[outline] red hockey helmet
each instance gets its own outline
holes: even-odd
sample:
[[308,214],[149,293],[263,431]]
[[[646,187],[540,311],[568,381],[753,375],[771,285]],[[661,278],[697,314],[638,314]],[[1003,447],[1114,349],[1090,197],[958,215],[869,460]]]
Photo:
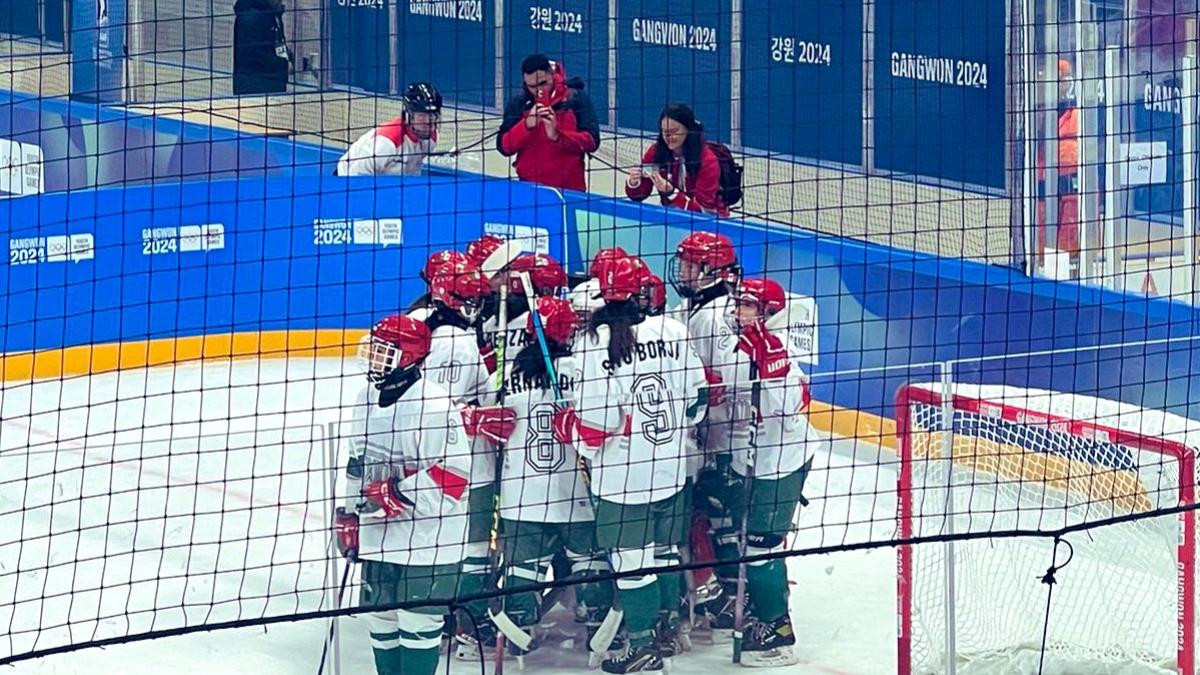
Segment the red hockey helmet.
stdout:
[[565,272],[559,263],[546,254],[537,254],[524,254],[516,258],[510,266],[511,273],[508,278],[510,293],[524,295],[524,289],[519,273],[528,273],[535,295],[540,296],[555,294],[567,285],[568,280]]
[[368,368],[368,377],[374,381],[382,381],[395,371],[409,369],[421,363],[431,351],[431,332],[426,324],[406,315],[391,315],[377,322],[359,346],[359,357]]
[[786,295],[781,285],[772,279],[764,278],[752,278],[741,280],[734,295],[739,303],[757,305],[764,319],[783,310],[786,305]]
[[488,233],[467,245],[466,253],[476,265],[482,267],[489,256],[501,247],[504,243],[504,239],[496,235]]
[[432,300],[460,313],[466,319],[473,320],[477,317],[486,299],[492,292],[490,285],[475,263],[469,260],[460,260],[446,263],[432,271],[429,281]]
[[453,262],[470,261],[470,257],[466,254],[458,251],[448,249],[436,252],[429,256],[424,267],[421,278],[429,283],[436,269],[447,263]]
[[725,235],[709,232],[701,231],[690,234],[679,243],[676,250],[676,256],[681,260],[701,265],[713,270],[729,267],[737,263],[737,257],[731,240]]
[[681,241],[676,249],[676,256],[671,260],[670,281],[682,297],[689,297],[700,291],[723,282],[735,283],[740,273],[735,250],[731,241],[727,236],[715,233],[702,231],[690,234]]
[[635,258],[628,257],[608,258],[601,261],[597,266],[597,278],[599,282],[601,297],[607,302],[625,301],[641,293],[642,285],[642,278],[641,267]]
[[602,260],[615,258],[626,257],[629,255],[622,247],[616,246],[608,248],[603,248],[597,251],[593,258],[589,267],[589,276],[593,278],[597,277],[597,266]]
[[647,269],[642,280],[642,291],[649,303],[649,308],[654,313],[660,313],[665,310],[667,301],[667,292],[665,283],[660,277],[651,272]]
[[[537,300],[537,313],[541,318],[543,328],[546,340],[555,344],[564,345],[568,344],[578,324],[578,318],[570,302],[564,299],[552,297],[542,297]],[[527,322],[527,331],[536,341],[536,333],[533,312],[530,312]]]

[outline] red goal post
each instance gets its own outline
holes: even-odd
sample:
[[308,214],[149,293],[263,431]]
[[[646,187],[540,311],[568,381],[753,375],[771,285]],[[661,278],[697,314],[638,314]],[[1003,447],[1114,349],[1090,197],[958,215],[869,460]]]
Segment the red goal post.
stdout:
[[1195,672],[1195,513],[1190,509],[1153,517],[1155,511],[1190,506],[1194,501],[1196,447],[1200,447],[1200,424],[1177,415],[1083,395],[997,385],[952,384],[945,396],[941,383],[916,383],[903,386],[895,398],[899,465],[897,518],[900,541],[957,536],[959,541],[900,545],[898,552],[898,673],[945,672],[949,657],[960,671],[1028,672],[1040,653],[1047,586],[1040,582],[1054,555],[1053,536],[979,538],[981,534],[1058,532],[1064,528],[1111,522],[1064,537],[1073,547],[1073,561],[1057,576],[1046,651],[1048,672],[1107,665],[1132,666],[1132,672]]

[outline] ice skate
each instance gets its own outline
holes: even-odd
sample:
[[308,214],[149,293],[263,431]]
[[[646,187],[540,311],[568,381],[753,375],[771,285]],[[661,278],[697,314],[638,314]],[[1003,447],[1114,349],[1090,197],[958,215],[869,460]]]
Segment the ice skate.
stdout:
[[756,621],[747,627],[742,642],[742,650],[741,665],[747,667],[771,667],[790,666],[799,663],[799,658],[794,651],[795,637],[789,615],[785,615],[771,622]]
[[602,671],[606,673],[622,674],[627,673],[650,672],[662,672],[664,668],[663,660],[660,655],[656,644],[652,643],[637,647],[632,647],[624,651],[620,655],[604,660],[601,665]]

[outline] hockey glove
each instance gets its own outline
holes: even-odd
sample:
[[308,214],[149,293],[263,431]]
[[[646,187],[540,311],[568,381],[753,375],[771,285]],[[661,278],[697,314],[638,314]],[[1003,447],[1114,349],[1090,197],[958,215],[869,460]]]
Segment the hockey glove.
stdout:
[[753,360],[757,367],[760,379],[765,380],[779,379],[786,376],[790,370],[791,365],[788,353],[781,340],[766,329],[764,321],[759,320],[745,327],[739,337],[738,349],[746,354]]
[[475,437],[481,436],[494,443],[500,444],[506,442],[515,429],[516,417],[515,409],[508,407],[493,407],[471,406],[462,410],[462,415],[464,427],[468,436]]
[[385,518],[394,518],[413,508],[414,502],[401,493],[398,478],[393,478],[370,483],[362,490],[362,494],[375,509],[381,509]]
[[704,371],[706,381],[708,385],[708,406],[713,407],[723,404],[726,393],[726,389],[723,383],[723,379],[719,373],[706,367]]
[[[573,446],[581,440],[588,448],[595,449],[601,448],[608,438],[615,435],[604,430],[589,426],[580,419],[573,407],[567,406],[557,410],[552,421],[552,431],[555,439],[564,444]],[[631,434],[631,417],[625,416],[622,435],[628,438]]]
[[578,427],[579,423],[579,419],[573,407],[567,406],[557,410],[552,420],[552,430],[553,436],[559,443],[572,446],[579,440]]
[[356,514],[348,513],[343,507],[338,507],[335,512],[335,533],[338,549],[342,556],[353,562],[357,562],[358,558],[359,538],[359,520]]

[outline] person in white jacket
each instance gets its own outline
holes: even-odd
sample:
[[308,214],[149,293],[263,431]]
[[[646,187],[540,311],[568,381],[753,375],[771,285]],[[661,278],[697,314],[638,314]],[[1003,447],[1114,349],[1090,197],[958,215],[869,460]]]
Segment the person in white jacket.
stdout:
[[437,129],[443,102],[441,94],[428,82],[418,82],[409,86],[404,97],[404,112],[401,116],[384,123],[364,134],[354,142],[338,161],[336,176],[367,176],[371,175],[408,176],[419,175],[424,161],[434,152],[437,142]]
[[347,559],[362,563],[361,607],[371,609],[406,602],[428,603],[410,609],[373,611],[362,615],[370,633],[376,669],[380,675],[435,675],[446,608],[428,602],[454,598],[466,541],[469,480],[472,458],[461,415],[444,388],[424,374],[424,363],[431,350],[432,335],[426,324],[404,315],[392,315],[378,322],[360,348],[360,358],[366,363],[368,382],[356,400],[346,441],[349,446],[344,505],[335,511],[335,531],[338,548]]

